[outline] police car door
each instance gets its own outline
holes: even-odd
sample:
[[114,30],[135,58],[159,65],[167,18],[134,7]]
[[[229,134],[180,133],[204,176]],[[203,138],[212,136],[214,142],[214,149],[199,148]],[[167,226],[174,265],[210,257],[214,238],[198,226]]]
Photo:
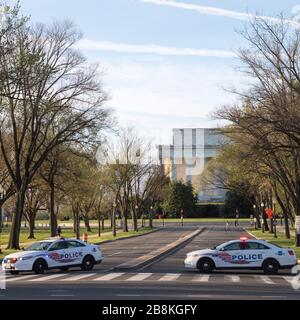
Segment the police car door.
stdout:
[[236,241],[225,246],[219,250],[217,260],[217,267],[225,268],[234,267],[236,266],[238,258],[241,254],[241,246],[239,241]]
[[262,244],[259,243],[259,242],[251,241],[252,240],[245,242],[245,256],[248,261],[248,266],[253,267],[261,267],[263,261],[267,256],[268,250],[265,249],[269,249],[268,248]]
[[70,240],[68,241],[67,242],[67,248],[68,246],[67,253],[68,255],[70,260],[73,260],[69,263],[76,265],[78,265],[82,263],[84,252],[85,245],[75,240]]
[[65,240],[60,240],[62,241],[57,241],[53,243],[49,249],[48,248],[47,261],[48,265],[50,268],[53,267],[63,266],[67,264],[65,258],[67,246],[67,244]]

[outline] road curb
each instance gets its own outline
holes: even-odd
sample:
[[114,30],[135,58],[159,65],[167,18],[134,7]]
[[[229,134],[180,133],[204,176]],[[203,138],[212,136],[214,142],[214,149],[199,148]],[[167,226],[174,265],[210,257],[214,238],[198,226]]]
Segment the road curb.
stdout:
[[114,270],[127,270],[139,268],[144,266],[156,260],[157,260],[164,255],[165,255],[177,248],[188,242],[198,235],[203,232],[206,228],[204,227],[205,228],[198,229],[190,234],[186,236],[184,236],[169,244],[164,246],[164,247],[154,250],[147,254],[131,260],[114,267]]
[[92,243],[98,245],[99,245],[107,243],[119,241],[128,239],[133,238],[141,237],[142,236],[156,232],[161,230],[164,228],[157,228],[152,231],[150,231],[142,234],[127,236],[129,237],[122,237],[115,239],[110,240],[106,240],[98,242]]

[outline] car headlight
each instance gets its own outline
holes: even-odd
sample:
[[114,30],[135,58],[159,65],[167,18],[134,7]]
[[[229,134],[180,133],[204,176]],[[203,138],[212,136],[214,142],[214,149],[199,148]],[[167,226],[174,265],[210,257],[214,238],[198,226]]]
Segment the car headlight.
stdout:
[[20,259],[21,261],[28,260],[34,258],[31,256],[24,256],[26,257],[21,257]]
[[188,255],[187,258],[196,258],[200,256],[198,254],[194,254],[192,255]]

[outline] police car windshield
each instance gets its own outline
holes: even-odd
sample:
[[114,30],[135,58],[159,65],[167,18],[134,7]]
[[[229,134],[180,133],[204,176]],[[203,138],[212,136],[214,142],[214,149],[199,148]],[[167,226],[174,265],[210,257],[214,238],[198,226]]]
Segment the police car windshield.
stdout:
[[224,244],[221,244],[217,246],[215,246],[211,249],[215,250],[219,250]]
[[51,242],[38,242],[36,243],[35,243],[26,249],[26,251],[43,251],[48,249],[48,248],[51,244]]

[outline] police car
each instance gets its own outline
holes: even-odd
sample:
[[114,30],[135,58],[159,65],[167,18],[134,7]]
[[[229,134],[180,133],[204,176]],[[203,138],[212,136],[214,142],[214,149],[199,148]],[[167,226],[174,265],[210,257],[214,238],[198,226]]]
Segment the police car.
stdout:
[[45,270],[58,268],[59,269],[65,271],[72,267],[80,267],[84,271],[89,271],[93,269],[94,265],[102,261],[102,255],[99,246],[92,244],[88,244],[82,241],[75,239],[68,239],[61,238],[57,239],[52,239],[40,241],[35,243],[22,252],[12,253],[4,258],[2,264],[2,269],[8,271],[13,274],[17,274],[21,271],[33,271],[38,274],[42,274]]
[[197,269],[201,272],[205,273],[209,273],[216,269],[262,269],[265,273],[272,274],[277,273],[279,269],[286,269],[294,267],[297,263],[297,258],[294,250],[289,248],[283,248],[263,240],[246,239],[248,238],[243,237],[238,240],[233,240],[226,242],[211,249],[207,249],[195,251],[188,253],[184,262],[186,268]]

